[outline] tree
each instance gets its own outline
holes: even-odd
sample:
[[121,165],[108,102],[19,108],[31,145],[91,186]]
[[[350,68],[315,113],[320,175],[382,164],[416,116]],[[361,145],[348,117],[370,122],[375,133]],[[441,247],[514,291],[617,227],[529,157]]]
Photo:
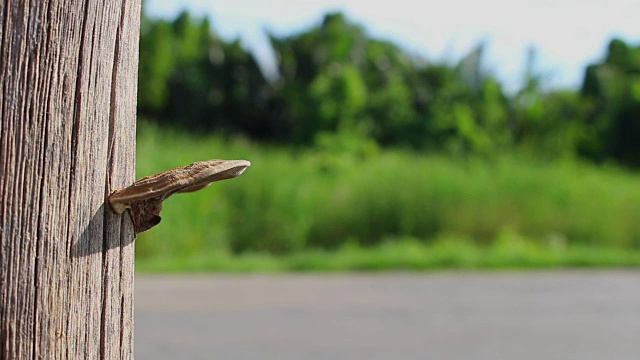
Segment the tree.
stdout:
[[130,217],[115,214],[105,204],[105,199],[114,190],[133,182],[135,165],[135,117],[140,1],[108,0],[102,1],[55,0],[43,1],[6,0],[0,3],[0,75],[2,79],[0,129],[0,358],[5,359],[133,359],[133,291],[134,235]]
[[270,39],[276,56],[281,77],[275,87],[273,100],[283,112],[285,136],[294,143],[313,143],[318,136],[327,133],[347,133],[374,139],[385,144],[396,144],[405,142],[404,136],[415,134],[415,117],[412,81],[416,76],[416,65],[413,58],[392,43],[370,38],[362,27],[351,22],[341,13],[326,14],[321,24],[303,33],[282,39],[271,34]]
[[588,120],[593,130],[590,141],[583,146],[582,151],[585,155],[598,160],[606,158],[613,158],[627,165],[640,166],[640,144],[637,140],[640,135],[640,46],[633,47],[618,39],[613,39],[609,44],[607,55],[602,62],[589,65],[586,70],[582,88],[582,96],[591,103],[592,109]]
[[267,83],[252,55],[242,48],[239,40],[227,42],[218,37],[207,18],[197,19],[183,11],[176,19],[170,22],[165,20],[143,18],[143,29],[141,37],[139,111],[142,116],[193,131],[230,129],[244,132],[256,137],[264,137],[272,134],[263,120],[265,111],[266,101],[265,95]]
[[520,150],[534,156],[542,158],[573,157],[577,155],[580,148],[586,139],[587,130],[589,127],[586,123],[586,105],[579,93],[574,90],[546,89],[544,85],[547,76],[536,69],[537,50],[531,46],[527,53],[523,86],[510,101],[512,116],[510,123],[513,133],[514,142]]

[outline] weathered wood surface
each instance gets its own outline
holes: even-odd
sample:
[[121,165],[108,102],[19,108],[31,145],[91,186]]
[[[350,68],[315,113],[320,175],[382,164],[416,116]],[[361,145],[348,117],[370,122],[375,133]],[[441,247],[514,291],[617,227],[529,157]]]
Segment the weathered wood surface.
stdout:
[[128,214],[117,215],[104,202],[111,191],[132,184],[135,174],[135,107],[137,76],[140,0],[104,0],[100,1],[60,0],[44,1],[0,0],[0,107],[0,359],[133,359],[133,285],[134,265],[133,227]]

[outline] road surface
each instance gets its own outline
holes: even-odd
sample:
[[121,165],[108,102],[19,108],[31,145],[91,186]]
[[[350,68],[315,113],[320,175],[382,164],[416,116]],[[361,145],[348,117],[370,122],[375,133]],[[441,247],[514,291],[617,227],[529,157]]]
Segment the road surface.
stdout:
[[137,275],[135,287],[135,359],[229,359],[234,360],[375,359],[582,359],[640,359],[640,271],[562,271],[554,272],[492,273],[431,273],[234,275],[211,275],[171,276]]

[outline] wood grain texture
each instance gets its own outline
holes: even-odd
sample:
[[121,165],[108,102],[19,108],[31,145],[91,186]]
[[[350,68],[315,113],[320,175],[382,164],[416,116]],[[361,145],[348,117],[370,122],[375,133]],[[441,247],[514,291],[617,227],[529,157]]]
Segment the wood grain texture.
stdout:
[[0,2],[0,76],[2,80],[0,130],[0,359],[133,359],[133,287],[134,263],[133,228],[129,217],[114,214],[104,202],[108,194],[133,182],[135,166],[135,105],[137,81],[140,0],[75,1],[71,0],[36,1],[6,0]]

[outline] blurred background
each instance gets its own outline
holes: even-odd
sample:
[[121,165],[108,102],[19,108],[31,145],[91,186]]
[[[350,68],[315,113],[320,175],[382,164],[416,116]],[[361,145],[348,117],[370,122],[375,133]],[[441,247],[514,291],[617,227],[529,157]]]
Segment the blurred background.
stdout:
[[368,1],[145,0],[140,47],[137,157],[137,178],[203,159],[249,159],[253,164],[241,177],[165,201],[161,224],[137,237],[136,247],[136,357],[142,359],[636,359],[640,349],[640,288],[636,269],[640,261],[640,4],[637,0],[475,1],[454,0],[436,3],[401,0],[384,3]]
[[252,1],[145,1],[142,25],[139,80],[138,177],[207,158],[248,159],[254,164],[240,178],[216,184],[200,193],[177,196],[166,202],[161,225],[141,235],[136,247],[138,270],[218,270],[241,271],[407,269],[619,266],[640,265],[640,72],[640,30],[635,16],[640,10],[638,2],[618,0],[603,6],[600,2],[488,1],[481,4],[459,1],[429,6],[403,0],[378,6],[365,1],[271,3]]

